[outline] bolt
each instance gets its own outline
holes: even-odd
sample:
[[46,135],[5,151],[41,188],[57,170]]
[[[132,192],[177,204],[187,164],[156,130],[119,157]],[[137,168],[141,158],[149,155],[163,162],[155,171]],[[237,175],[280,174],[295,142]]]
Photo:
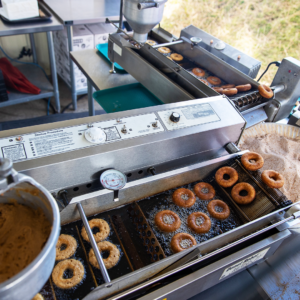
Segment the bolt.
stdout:
[[210,44],[213,44],[213,40],[212,41],[211,39]]
[[238,54],[237,60],[239,61],[241,58],[240,54],[239,56]]

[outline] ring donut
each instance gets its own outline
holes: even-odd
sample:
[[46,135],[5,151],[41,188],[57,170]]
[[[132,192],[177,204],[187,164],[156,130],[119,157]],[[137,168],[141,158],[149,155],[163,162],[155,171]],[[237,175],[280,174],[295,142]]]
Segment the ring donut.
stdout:
[[269,99],[273,97],[274,94],[271,88],[266,85],[262,84],[258,86],[258,90],[260,95],[265,98]]
[[[68,259],[60,262],[56,265],[52,273],[52,277],[54,284],[58,287],[62,289],[69,289],[74,287],[81,282],[85,274],[85,271],[83,266],[81,262],[77,260],[73,259]],[[72,278],[64,278],[64,272],[67,270],[71,270],[73,274]]]
[[221,84],[221,80],[217,77],[215,76],[210,76],[206,78],[208,79],[207,80],[210,84],[215,85],[219,85]]
[[219,87],[213,87],[212,89],[221,94],[223,94],[223,88]]
[[264,160],[262,156],[257,153],[253,152],[249,152],[242,155],[241,160],[242,165],[248,170],[253,171],[255,171],[263,167],[264,163]]
[[169,56],[175,61],[182,61],[183,60],[183,56],[179,54],[175,53],[174,53]]
[[171,232],[175,231],[180,227],[181,223],[181,221],[178,215],[172,211],[168,210],[164,210],[162,211],[157,213],[155,217],[155,223],[160,230],[167,232]]
[[[105,220],[101,219],[93,219],[89,221],[89,225],[91,229],[95,228],[95,227],[99,229],[99,230],[100,231],[93,235],[97,244],[99,242],[107,238],[110,232],[110,229],[108,224]],[[82,228],[81,234],[84,239],[88,242],[89,242],[89,240],[88,235],[84,226]]]
[[172,197],[174,204],[175,204],[181,207],[190,207],[194,205],[196,201],[196,198],[193,192],[189,190],[184,188],[179,188],[181,189],[178,189],[174,192]]
[[210,201],[207,207],[209,214],[213,217],[217,219],[223,220],[229,217],[230,213],[230,210],[227,204],[224,202],[220,200],[213,200],[211,201]]
[[246,91],[251,90],[252,86],[251,84],[247,84],[243,85],[239,85],[235,87],[238,91],[238,92],[242,92]]
[[[251,203],[254,200],[256,193],[255,189],[249,184],[244,182],[240,183],[239,183],[234,186],[231,191],[231,195],[233,199],[236,203],[244,205],[247,204]],[[246,196],[242,196],[241,197],[240,192],[244,190],[248,193],[247,194]]]
[[175,253],[180,252],[189,248],[197,244],[197,243],[194,237],[187,233],[179,233],[175,235],[174,235],[171,241],[171,248]]
[[187,223],[189,228],[190,228],[197,233],[201,234],[202,233],[206,233],[210,230],[211,226],[211,221],[209,217],[204,213],[200,212],[194,212],[188,216]]
[[159,47],[158,50],[159,52],[165,55],[165,54],[169,54],[171,51],[169,48],[165,47]]
[[32,299],[33,300],[44,300],[44,297],[39,293],[35,295]]
[[[237,181],[238,179],[238,174],[236,170],[230,167],[222,167],[216,172],[215,177],[216,180],[219,185],[226,188],[233,186]],[[230,177],[228,179],[224,179],[224,176],[227,175]]]
[[[104,266],[105,264],[106,269],[109,269],[113,267],[118,263],[120,256],[120,252],[118,248],[113,244],[107,241],[103,241],[105,242],[101,242],[97,243],[98,248],[100,252],[107,251],[109,252],[109,256],[107,258],[103,258]],[[96,268],[100,269],[93,249],[91,249],[89,253],[89,262]]]
[[226,88],[224,89],[223,87],[223,94],[227,95],[228,96],[232,96],[238,93],[238,90],[235,88]]
[[[69,258],[75,253],[77,247],[77,243],[74,237],[70,236],[72,235],[61,234],[58,239],[56,246],[56,260],[61,260]],[[63,245],[64,246],[66,246],[66,248],[62,250]]]
[[146,43],[147,44],[151,46],[153,46],[157,44],[155,41],[151,40],[147,40]]
[[199,68],[193,68],[192,71],[195,75],[199,77],[203,77],[205,75],[205,71],[203,69]]
[[233,84],[227,84],[222,86],[221,87],[221,88],[226,89],[235,88],[235,85]]
[[200,81],[207,85],[209,85],[208,81],[204,79],[199,79]]
[[195,194],[202,200],[212,200],[215,195],[215,190],[209,183],[201,182],[197,184],[196,184],[194,188]]
[[271,170],[266,170],[262,172],[261,178],[264,183],[271,188],[279,188],[283,187],[284,183],[284,179],[282,175],[279,173],[275,171]]

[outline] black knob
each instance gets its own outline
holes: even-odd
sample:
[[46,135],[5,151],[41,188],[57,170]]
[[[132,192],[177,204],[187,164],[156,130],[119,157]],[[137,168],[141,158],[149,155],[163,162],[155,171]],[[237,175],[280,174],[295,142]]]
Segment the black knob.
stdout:
[[176,112],[172,112],[171,117],[170,115],[170,120],[173,122],[179,122],[180,118],[180,114]]

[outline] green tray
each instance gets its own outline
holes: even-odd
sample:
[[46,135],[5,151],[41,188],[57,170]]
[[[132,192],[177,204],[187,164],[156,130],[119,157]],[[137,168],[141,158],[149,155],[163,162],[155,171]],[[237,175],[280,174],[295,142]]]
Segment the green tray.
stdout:
[[145,88],[139,83],[135,83],[131,84],[114,88],[103,90],[98,91],[93,93],[93,97],[101,106],[107,113],[117,112],[135,109],[165,104]]

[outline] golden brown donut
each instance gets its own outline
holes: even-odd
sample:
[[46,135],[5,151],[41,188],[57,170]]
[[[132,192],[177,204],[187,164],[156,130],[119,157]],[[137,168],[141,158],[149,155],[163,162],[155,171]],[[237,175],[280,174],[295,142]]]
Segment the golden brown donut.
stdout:
[[[238,179],[238,174],[236,170],[230,167],[222,167],[216,172],[215,177],[216,180],[219,185],[226,188],[230,187],[236,183]],[[229,176],[231,178],[227,179],[223,179],[225,174]]]
[[208,81],[204,79],[199,79],[200,81],[207,85],[209,85]]
[[[109,256],[107,258],[103,259],[104,264],[107,270],[113,267],[118,263],[120,256],[120,252],[118,248],[113,244],[107,241],[103,241],[105,242],[101,242],[97,243],[98,248],[101,254],[102,251],[107,251],[109,252]],[[99,266],[95,255],[93,249],[91,249],[89,253],[89,261],[94,267],[99,269]]]
[[[96,226],[99,230],[100,231],[93,235],[95,239],[96,242],[98,242],[102,241],[107,238],[110,232],[110,229],[108,224],[105,220],[99,219],[93,219],[89,221],[89,225],[91,229],[95,228]],[[82,237],[88,242],[89,242],[89,239],[86,230],[83,225],[81,232]]]
[[211,200],[215,195],[215,190],[209,183],[201,182],[197,184],[196,184],[194,188],[195,194],[202,200]]
[[235,88],[235,85],[233,84],[227,84],[222,86],[221,87],[221,88],[226,89]]
[[170,56],[174,61],[178,62],[183,60],[183,56],[179,54],[175,53],[171,54]]
[[35,295],[32,299],[33,300],[44,300],[44,297],[39,293]]
[[210,76],[206,78],[208,79],[207,80],[210,84],[215,85],[219,85],[221,84],[221,80],[217,77],[215,76]]
[[260,95],[265,98],[269,99],[273,97],[274,94],[271,88],[266,85],[262,84],[258,86],[258,90]]
[[210,230],[211,226],[211,221],[209,217],[204,213],[200,212],[194,212],[188,216],[187,223],[189,227],[197,233],[206,233]]
[[192,72],[197,76],[202,77],[205,75],[205,71],[203,69],[199,68],[193,68]]
[[[60,288],[63,289],[69,289],[74,287],[81,282],[84,276],[85,272],[84,268],[81,262],[77,260],[73,259],[68,259],[60,262],[56,265],[52,273],[52,279],[55,285]],[[64,273],[66,270],[70,270],[73,272],[73,276],[70,278],[64,278]]]
[[219,87],[213,87],[212,89],[221,94],[223,94],[223,88]]
[[157,44],[155,41],[151,40],[147,40],[146,43],[147,44],[151,46],[153,46]]
[[[75,252],[77,247],[77,243],[74,237],[70,236],[72,235],[61,234],[58,239],[56,246],[56,260],[61,260],[66,259],[72,256]],[[61,250],[61,249],[64,244],[67,247],[63,250]]]
[[[234,201],[239,204],[248,204],[252,202],[254,200],[256,193],[255,189],[249,184],[244,182],[240,183],[239,183],[234,186],[231,191],[231,195]],[[248,193],[247,194],[246,196],[242,196],[241,197],[240,192],[244,190]]]
[[171,247],[173,251],[174,252],[176,253],[187,249],[197,244],[197,243],[194,237],[187,233],[179,233],[175,235],[174,235],[171,241]]
[[229,217],[230,213],[230,210],[227,204],[224,202],[220,200],[213,200],[211,201],[210,201],[207,207],[209,214],[213,217],[217,219],[223,220]]
[[223,94],[227,95],[228,96],[232,96],[238,93],[238,90],[235,88],[226,88],[224,89],[223,87]]
[[196,200],[196,198],[193,192],[189,190],[184,188],[179,188],[181,189],[177,189],[173,194],[172,198],[174,203],[179,206],[182,207],[190,207],[194,205]]
[[246,91],[251,90],[252,86],[251,84],[247,84],[243,85],[239,85],[235,87],[238,91],[238,92],[242,92]]
[[284,179],[282,175],[279,173],[275,171],[271,170],[266,170],[262,172],[261,178],[264,183],[271,188],[279,188],[283,187],[284,183]]
[[168,210],[165,210],[158,212],[155,217],[155,223],[160,230],[167,232],[171,232],[175,231],[180,227],[181,223],[181,221],[178,215],[172,211]]
[[172,51],[168,48],[166,47],[159,47],[158,50],[160,53],[164,54],[168,54]]
[[248,152],[244,154],[243,154],[241,158],[241,162],[242,164],[246,169],[251,171],[255,171],[263,167],[264,163],[264,160],[262,156],[257,153],[253,152]]

